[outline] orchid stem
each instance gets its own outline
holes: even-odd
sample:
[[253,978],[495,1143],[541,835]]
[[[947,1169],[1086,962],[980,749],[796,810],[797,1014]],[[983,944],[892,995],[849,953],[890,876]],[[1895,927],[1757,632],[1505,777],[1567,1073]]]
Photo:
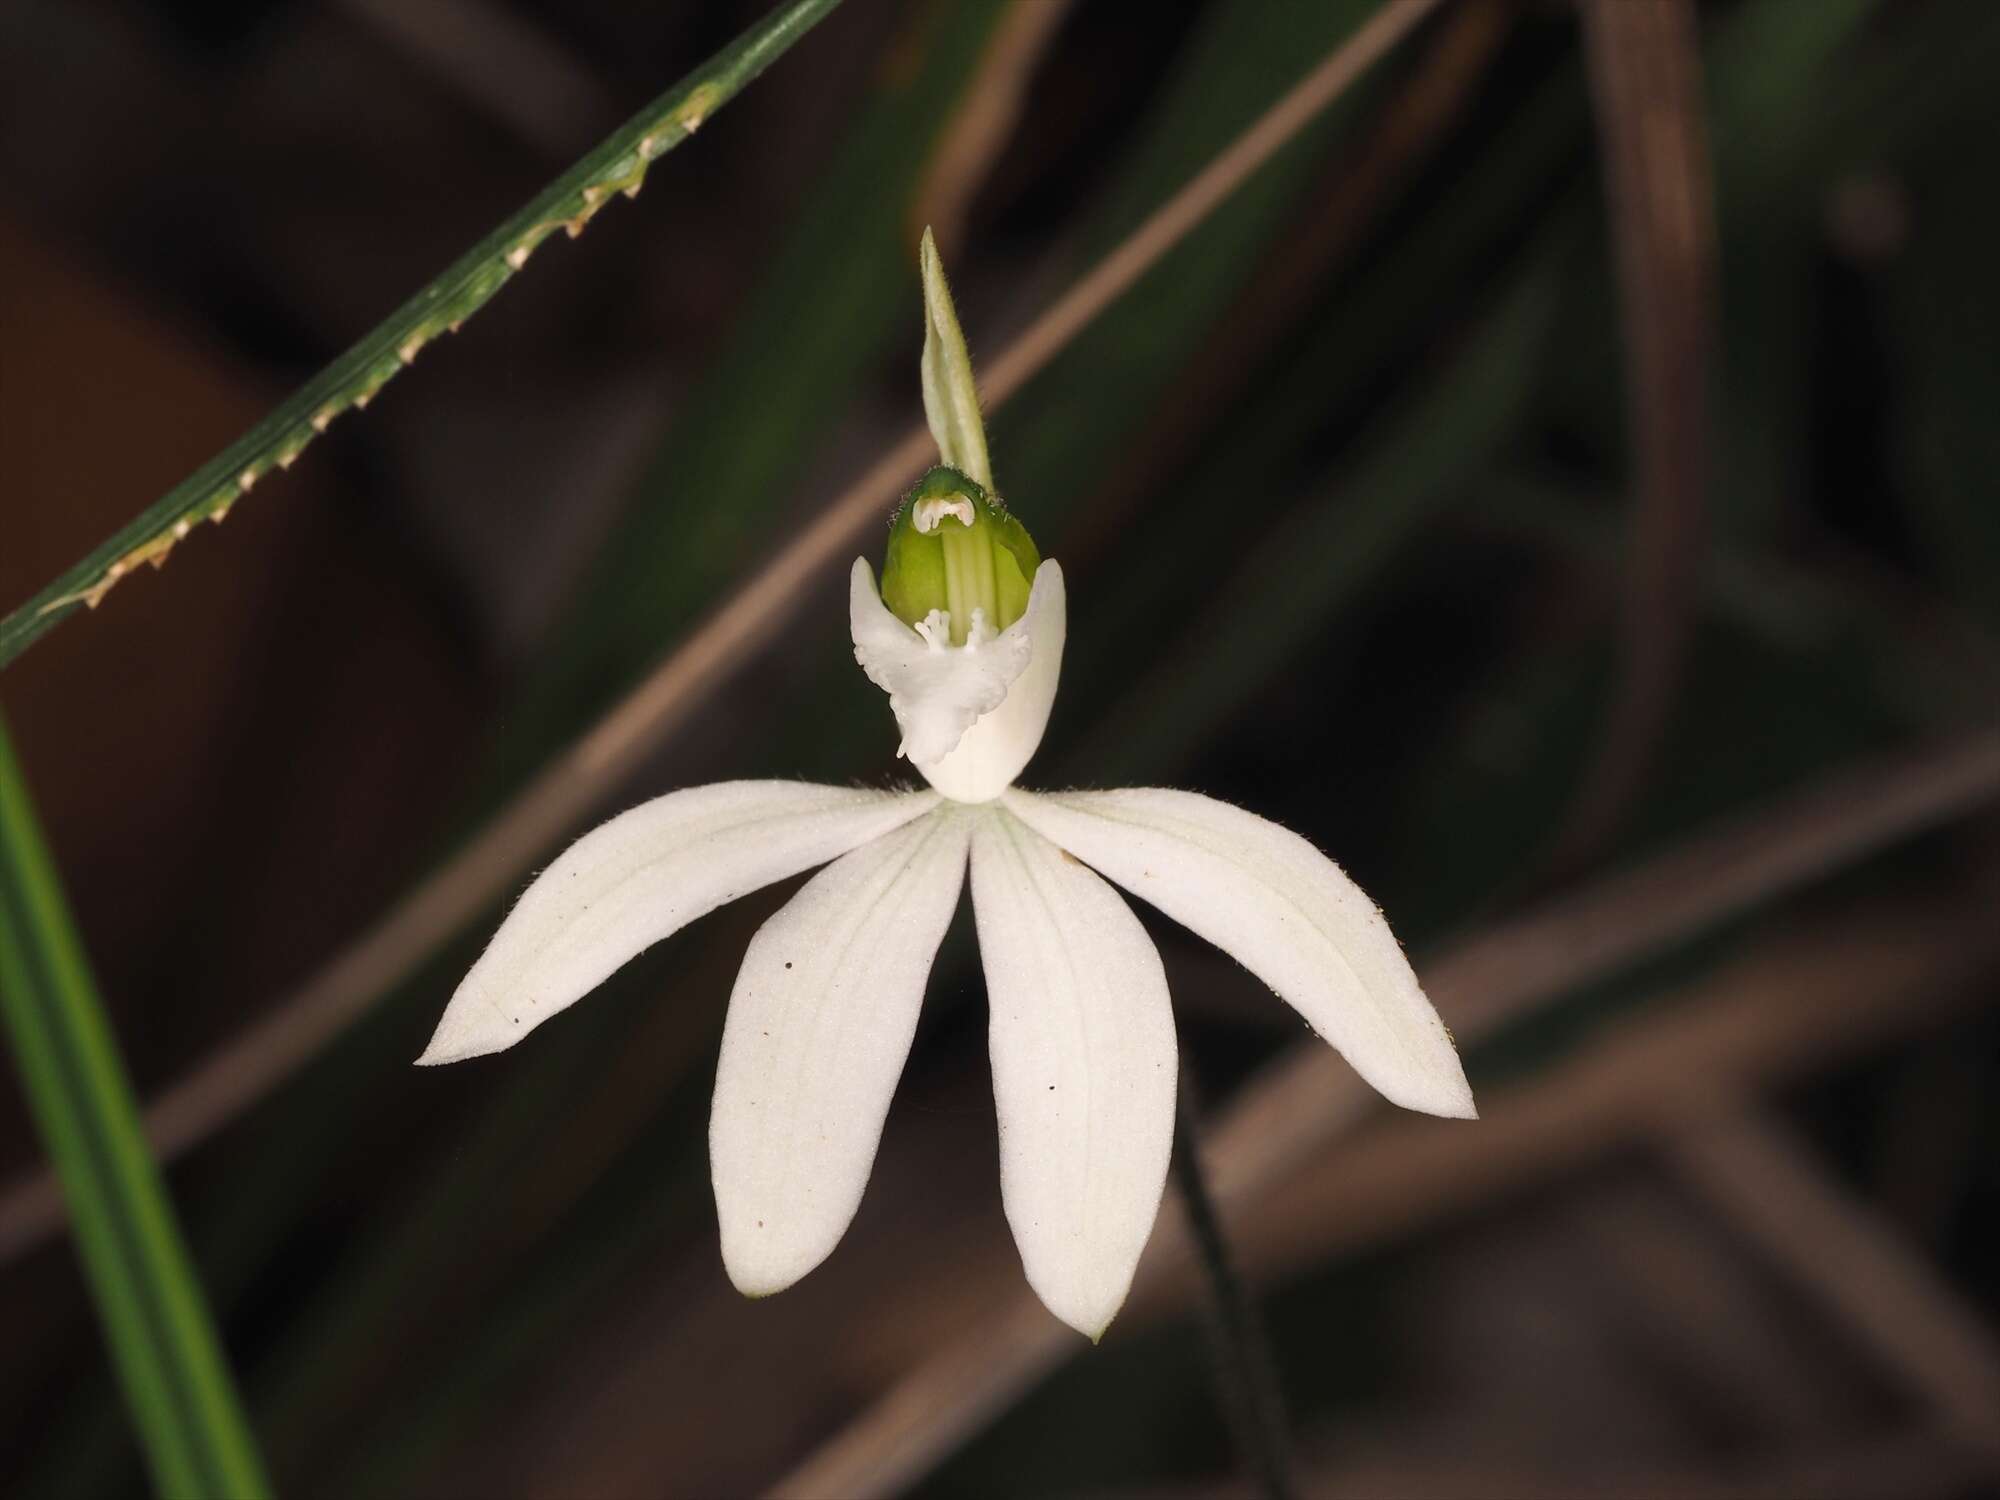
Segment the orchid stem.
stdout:
[[1294,1496],[1284,1403],[1266,1330],[1246,1287],[1237,1272],[1208,1184],[1199,1151],[1198,1109],[1189,1076],[1182,1071],[1176,1113],[1173,1167],[1208,1290],[1208,1322],[1219,1395],[1243,1462],[1269,1500],[1290,1500]]

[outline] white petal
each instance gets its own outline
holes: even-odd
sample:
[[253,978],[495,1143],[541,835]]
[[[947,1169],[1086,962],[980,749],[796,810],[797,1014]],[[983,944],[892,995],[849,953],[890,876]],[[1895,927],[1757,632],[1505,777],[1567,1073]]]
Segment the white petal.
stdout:
[[965,816],[947,808],[842,857],[816,876],[762,927],[750,946],[733,991],[719,1063],[710,1129],[711,1163],[725,1265],[733,1283],[748,1296],[781,1291],[818,1265],[840,1240],[860,1203],[895,1088],[911,1046],[926,980],[963,884],[969,830]]
[[904,740],[900,749],[938,790],[958,802],[988,802],[1007,788],[1039,747],[1055,697],[1066,634],[1066,594],[1059,564],[1045,559],[1036,570],[1025,615],[1002,632],[958,647],[948,645],[935,617],[921,630],[905,624],[884,606],[868,562],[857,558],[850,577],[850,614],[856,657],[871,681],[886,690]]
[[1340,869],[1303,838],[1250,812],[1195,794],[1158,788],[1059,794],[1010,793],[1005,804],[1028,825],[1231,955],[1291,1004],[1375,1088],[1398,1105],[1443,1116],[1470,1118],[1477,1113],[1455,1047],[1378,908]]
[[628,810],[580,838],[530,884],[454,994],[419,1064],[452,1062],[505,1049],[584,995],[638,953],[727,901],[840,855],[905,823],[937,804],[934,794],[878,792],[783,781],[737,781],[677,791]]
[[1005,812],[982,816],[972,839],[972,889],[990,1008],[990,1043],[999,1131],[1003,1201],[1031,1287],[1057,1317],[1095,1340],[1123,1303],[1158,1210],[1172,1145],[1176,1087],[1176,1041],[1164,974],[1154,946],[1129,908],[1106,883]]

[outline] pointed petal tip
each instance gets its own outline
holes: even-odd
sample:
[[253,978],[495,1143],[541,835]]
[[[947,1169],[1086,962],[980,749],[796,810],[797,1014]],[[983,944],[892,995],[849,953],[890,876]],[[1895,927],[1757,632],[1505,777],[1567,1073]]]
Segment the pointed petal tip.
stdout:
[[469,1045],[462,1041],[455,1042],[440,1034],[434,1036],[423,1052],[413,1062],[413,1066],[434,1067],[467,1060],[504,1049]]
[[1454,1046],[1450,1056],[1450,1065],[1447,1075],[1439,1080],[1437,1104],[1429,1111],[1444,1118],[1468,1120],[1478,1120],[1479,1114],[1472,1088]]
[[433,1067],[458,1061],[471,1054],[461,1048],[453,1047],[445,1038],[441,1027],[432,1037],[422,1052],[413,1062],[412,1066]]
[[757,1262],[745,1253],[732,1235],[724,1244],[722,1254],[725,1272],[733,1288],[748,1301],[761,1301],[790,1289],[824,1259],[823,1255],[803,1267]]
[[1046,1298],[1042,1298],[1044,1305],[1053,1316],[1089,1341],[1093,1347],[1100,1346],[1110,1326],[1123,1306],[1124,1298],[1122,1294],[1110,1308],[1071,1306],[1065,1309],[1052,1305]]
[[1388,1101],[1402,1108],[1446,1119],[1476,1120],[1480,1116],[1469,1084],[1461,1072],[1449,1079],[1431,1078],[1391,1089],[1379,1083],[1375,1085]]
[[1045,1272],[1028,1275],[1029,1287],[1053,1317],[1089,1341],[1093,1347],[1099,1346],[1129,1297],[1132,1269],[1126,1269],[1124,1276],[1124,1285],[1109,1296],[1103,1286],[1089,1287],[1073,1281],[1061,1286]]
[[433,1067],[460,1062],[505,1051],[519,1041],[523,1033],[518,1029],[503,1031],[496,1018],[479,1005],[459,1005],[459,997],[466,992],[463,986],[447,1007],[424,1050],[414,1061],[414,1066]]

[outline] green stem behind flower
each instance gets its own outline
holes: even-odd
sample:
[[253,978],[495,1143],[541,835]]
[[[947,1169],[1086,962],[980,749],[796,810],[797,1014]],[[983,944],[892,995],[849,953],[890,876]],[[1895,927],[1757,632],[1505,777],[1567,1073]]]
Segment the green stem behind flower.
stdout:
[[1269,1342],[1257,1310],[1236,1269],[1200,1160],[1196,1110],[1190,1081],[1184,1069],[1179,1081],[1172,1163],[1209,1293],[1208,1320],[1216,1356],[1216,1378],[1227,1417],[1243,1459],[1269,1500],[1284,1500],[1294,1494],[1284,1403]]

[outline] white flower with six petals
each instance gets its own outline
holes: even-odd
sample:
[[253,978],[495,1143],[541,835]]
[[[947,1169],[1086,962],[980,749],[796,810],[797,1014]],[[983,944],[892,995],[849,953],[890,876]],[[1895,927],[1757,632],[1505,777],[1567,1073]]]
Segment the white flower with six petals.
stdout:
[[[786,1289],[830,1254],[858,1208],[913,1036],[926,981],[968,871],[988,1000],[1003,1202],[1031,1287],[1058,1318],[1096,1339],[1123,1302],[1163,1195],[1176,1109],[1177,1041],[1161,959],[1116,885],[1223,949],[1270,987],[1392,1103],[1444,1116],[1472,1117],[1473,1100],[1451,1040],[1377,907],[1310,842],[1249,812],[1193,793],[1154,789],[1033,794],[1013,784],[1041,741],[1054,699],[1067,623],[1062,573],[1053,560],[1035,565],[1024,610],[1000,629],[982,607],[898,617],[859,558],[851,574],[850,621],[859,664],[889,695],[907,755],[933,789],[895,793],[779,781],[732,782],[678,791],[631,809],[582,837],[532,882],[453,996],[420,1063],[452,1062],[502,1050],[586,994],[631,958],[717,906],[816,866],[825,866],[756,933],[729,999],[710,1124],[711,1164],[725,1266],[736,1287],[754,1297]],[[964,344],[927,234],[925,402],[942,454],[980,487],[991,483]],[[948,495],[909,506],[916,535],[969,535],[973,508]],[[1008,613],[987,561],[985,585],[946,590]]]

